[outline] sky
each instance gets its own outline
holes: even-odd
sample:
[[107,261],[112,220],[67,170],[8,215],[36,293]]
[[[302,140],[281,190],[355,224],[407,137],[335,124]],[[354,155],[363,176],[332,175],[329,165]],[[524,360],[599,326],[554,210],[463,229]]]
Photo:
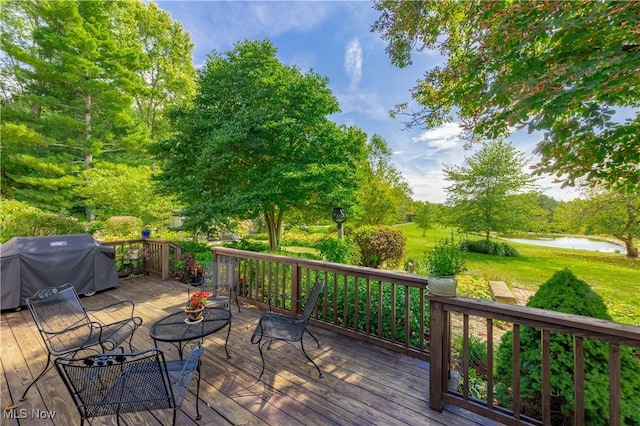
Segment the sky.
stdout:
[[[197,68],[206,62],[207,55],[215,51],[221,53],[232,50],[236,42],[268,39],[278,50],[278,59],[284,64],[297,67],[303,72],[313,71],[328,78],[330,88],[340,104],[341,112],[329,117],[336,123],[357,126],[371,137],[374,133],[382,136],[393,153],[393,163],[412,187],[414,200],[442,203],[446,201],[444,166],[465,165],[465,158],[473,154],[473,150],[464,150],[457,123],[448,123],[436,128],[415,128],[407,130],[401,117],[391,118],[388,113],[398,104],[411,101],[410,90],[429,68],[443,63],[443,58],[436,52],[415,52],[412,66],[402,69],[394,67],[385,51],[386,43],[379,34],[371,32],[371,27],[379,16],[370,1],[156,1],[158,6],[169,13],[189,33],[194,44],[194,64]],[[515,147],[534,162],[533,150],[542,136],[521,131],[510,137]],[[539,184],[546,194],[558,200],[570,200],[578,195],[576,191],[553,183],[551,176],[541,180]]]

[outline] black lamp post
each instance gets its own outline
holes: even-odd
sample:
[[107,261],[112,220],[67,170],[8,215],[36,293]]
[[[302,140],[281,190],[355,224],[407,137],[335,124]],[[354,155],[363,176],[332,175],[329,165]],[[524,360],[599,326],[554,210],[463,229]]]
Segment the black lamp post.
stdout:
[[342,238],[343,236],[343,224],[346,220],[347,219],[347,215],[345,211],[341,208],[336,206],[333,210],[332,219],[337,225],[338,234],[338,238]]

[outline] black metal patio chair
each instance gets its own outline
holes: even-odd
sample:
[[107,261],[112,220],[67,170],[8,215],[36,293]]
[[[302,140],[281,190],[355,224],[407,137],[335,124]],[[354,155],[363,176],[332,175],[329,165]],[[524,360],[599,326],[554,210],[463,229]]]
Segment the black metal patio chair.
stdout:
[[223,256],[217,258],[213,264],[205,267],[202,283],[200,291],[210,292],[212,294],[208,297],[207,306],[218,307],[222,307],[229,310],[231,301],[235,301],[239,314],[241,310],[238,298],[239,266],[239,260],[236,258]]
[[[133,316],[134,304],[129,301],[118,302],[96,309],[88,309],[83,306],[72,284],[68,283],[58,287],[49,287],[39,290],[33,297],[24,299],[44,342],[48,353],[47,362],[43,370],[29,385],[25,390],[20,400],[24,400],[30,388],[53,366],[51,359],[70,354],[74,355],[83,350],[93,350],[97,352],[107,352],[112,351],[128,340],[129,348],[133,351],[131,340],[135,331],[142,323],[142,319]],[[127,308],[128,316],[121,321],[105,324],[95,318],[94,313],[118,308],[121,313],[123,306]]]
[[310,294],[306,300],[291,298],[285,295],[279,296],[287,299],[304,304],[304,309],[301,316],[291,317],[286,315],[270,312],[262,314],[251,338],[251,342],[257,345],[262,361],[262,370],[257,380],[261,380],[265,367],[265,361],[263,351],[264,345],[268,343],[267,349],[270,349],[271,344],[274,340],[288,342],[286,343],[300,342],[302,352],[305,356],[316,368],[321,379],[323,375],[319,367],[307,353],[304,347],[303,340],[305,332],[309,334],[315,341],[319,349],[320,347],[318,339],[308,330],[307,325],[310,317],[316,305],[324,286],[324,280],[316,280]]
[[133,412],[172,409],[173,413],[172,425],[176,425],[177,417],[194,376],[197,375],[196,403],[196,420],[202,419],[199,410],[200,366],[203,348],[197,345],[185,360],[166,361],[163,353],[155,348],[140,352],[99,354],[77,359],[66,357],[57,358],[54,362],[57,370],[70,393],[81,417],[81,425],[88,419],[105,416],[116,416],[118,426],[121,414]]

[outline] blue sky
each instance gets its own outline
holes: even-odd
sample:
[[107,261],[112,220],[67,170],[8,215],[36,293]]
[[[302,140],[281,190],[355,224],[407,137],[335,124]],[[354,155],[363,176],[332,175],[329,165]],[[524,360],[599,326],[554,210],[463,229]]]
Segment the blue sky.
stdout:
[[[456,123],[448,123],[438,128],[405,130],[401,118],[391,119],[388,113],[396,104],[411,101],[410,90],[427,69],[443,62],[442,58],[435,52],[423,52],[415,54],[413,66],[403,69],[393,67],[385,51],[386,44],[377,33],[371,33],[370,28],[379,15],[370,1],[235,1],[231,2],[209,1],[157,1],[158,6],[167,12],[189,32],[195,45],[194,62],[196,66],[203,64],[211,51],[223,52],[233,49],[233,44],[238,41],[269,39],[278,50],[278,57],[282,63],[299,67],[304,72],[311,70],[329,78],[329,84],[341,107],[341,112],[330,117],[337,123],[358,126],[370,136],[376,133],[382,136],[394,153],[393,162],[413,188],[413,199],[435,202],[444,202],[446,197],[443,165],[462,165],[465,157],[473,153],[463,149],[463,142],[457,138],[458,130]],[[517,149],[529,156],[541,136],[520,132],[511,138]],[[576,192],[551,183],[551,177],[540,182],[546,193],[556,199],[569,200],[576,196]]]

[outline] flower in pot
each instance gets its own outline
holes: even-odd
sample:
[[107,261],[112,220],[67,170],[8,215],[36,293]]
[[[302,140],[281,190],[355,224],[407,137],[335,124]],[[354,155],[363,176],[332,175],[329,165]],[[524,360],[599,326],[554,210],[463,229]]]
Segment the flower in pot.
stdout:
[[432,251],[427,254],[427,266],[429,273],[429,293],[439,296],[456,296],[457,282],[456,275],[466,271],[466,264],[458,244],[452,239],[445,238],[438,241]]
[[191,295],[189,300],[185,308],[186,315],[189,321],[196,321],[200,320],[209,296],[211,296],[211,292],[196,292]]

